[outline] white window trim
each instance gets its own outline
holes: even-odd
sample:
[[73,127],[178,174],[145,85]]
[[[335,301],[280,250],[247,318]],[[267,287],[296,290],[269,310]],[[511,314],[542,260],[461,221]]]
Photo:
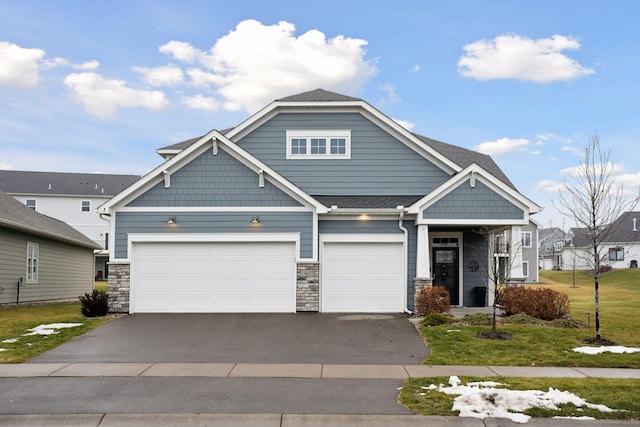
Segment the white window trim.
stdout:
[[[286,130],[286,159],[351,159],[351,130]],[[310,139],[323,138],[327,140],[326,150],[326,154],[311,154],[311,148]],[[307,150],[306,154],[292,154],[291,139],[302,138],[307,139]],[[345,150],[345,154],[330,154],[331,147],[330,138],[344,138],[346,142]]]
[[[35,210],[37,210],[37,200],[35,199],[26,199],[25,201],[25,205],[29,208]],[[29,202],[31,201],[33,202],[33,206],[29,206]]]
[[[26,283],[37,283],[39,274],[39,246],[37,243],[27,242],[26,270]],[[35,268],[32,268],[33,262],[35,259]],[[31,265],[30,261],[31,259]]]
[[523,276],[526,278],[528,278],[530,272],[529,269],[529,261],[523,261]]
[[[81,200],[81,213],[91,213],[91,201],[89,200]],[[84,203],[87,202],[88,204],[88,210],[85,211],[84,208]]]
[[525,245],[524,243],[522,245],[523,248],[531,248],[532,246],[532,240],[533,236],[531,231],[522,231],[522,238],[523,242],[525,241],[525,235],[529,235],[529,245]]

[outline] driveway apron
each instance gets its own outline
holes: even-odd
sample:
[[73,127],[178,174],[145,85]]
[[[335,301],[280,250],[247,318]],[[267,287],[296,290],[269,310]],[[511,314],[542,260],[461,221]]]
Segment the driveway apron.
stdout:
[[295,314],[134,314],[114,320],[74,340],[31,360],[30,363],[167,362],[275,363],[370,364],[392,364],[396,365],[419,364],[428,354],[427,347],[414,326],[404,314],[337,314],[299,313]]

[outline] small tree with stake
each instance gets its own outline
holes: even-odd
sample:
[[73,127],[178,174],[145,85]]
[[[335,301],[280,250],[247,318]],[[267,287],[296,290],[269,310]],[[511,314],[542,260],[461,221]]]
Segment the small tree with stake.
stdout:
[[622,185],[617,185],[612,175],[615,165],[610,162],[610,151],[602,151],[600,144],[600,138],[598,134],[594,134],[586,145],[584,152],[584,160],[579,163],[575,174],[571,175],[571,182],[564,181],[563,185],[564,193],[560,192],[558,209],[566,216],[575,221],[578,226],[585,229],[588,241],[585,260],[593,270],[594,274],[595,308],[595,325],[596,335],[594,343],[603,343],[600,325],[599,294],[599,272],[604,253],[603,241],[613,232],[612,225],[622,212],[633,209],[638,201],[638,197],[629,200],[625,195]]

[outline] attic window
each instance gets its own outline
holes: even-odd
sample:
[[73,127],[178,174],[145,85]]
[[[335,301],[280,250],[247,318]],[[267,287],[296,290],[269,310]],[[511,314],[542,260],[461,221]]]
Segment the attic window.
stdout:
[[31,209],[36,210],[36,200],[34,199],[26,199],[26,201],[25,203],[27,207]]
[[288,130],[286,133],[286,159],[350,159],[350,154],[351,130]]

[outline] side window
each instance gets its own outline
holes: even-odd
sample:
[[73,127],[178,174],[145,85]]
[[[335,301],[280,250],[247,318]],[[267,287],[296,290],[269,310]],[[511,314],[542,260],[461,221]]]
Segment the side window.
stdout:
[[81,212],[90,212],[90,201],[86,200],[83,200],[81,203]]
[[36,210],[36,200],[34,199],[26,199],[26,203],[25,203],[27,207],[32,209],[35,210]]
[[524,231],[526,232],[522,232],[522,246],[528,248],[532,247],[532,232],[528,231]]
[[522,266],[523,274],[524,277],[528,277],[529,275],[529,263],[528,261],[524,261]]
[[34,243],[29,242],[27,245],[27,270],[26,274],[27,282],[34,283],[38,282],[39,260],[39,245]]
[[610,248],[609,251],[609,261],[624,261],[624,248]]

